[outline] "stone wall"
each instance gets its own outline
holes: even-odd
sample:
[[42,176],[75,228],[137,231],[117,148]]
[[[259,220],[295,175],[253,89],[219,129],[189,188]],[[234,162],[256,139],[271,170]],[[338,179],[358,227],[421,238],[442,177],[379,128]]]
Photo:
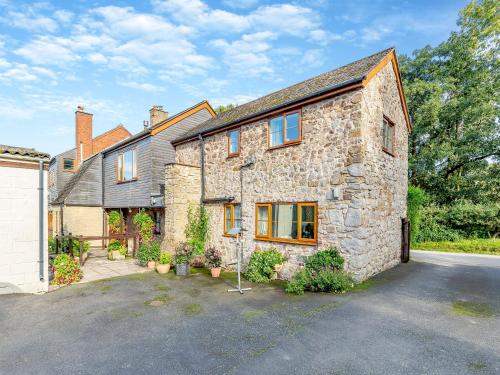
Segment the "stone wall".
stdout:
[[172,251],[178,243],[185,240],[184,232],[187,222],[187,210],[190,204],[196,205],[200,203],[201,193],[201,181],[200,168],[196,166],[176,164],[167,164],[165,172],[165,196],[164,235],[162,246],[163,249]]
[[[277,247],[287,258],[282,277],[289,278],[304,262],[306,257],[327,246],[336,246],[345,257],[347,268],[359,281],[399,263],[401,220],[405,213],[407,174],[407,134],[393,71],[389,63],[365,88],[302,107],[302,142],[296,145],[270,150],[267,144],[267,121],[263,120],[241,126],[241,151],[239,157],[227,158],[227,132],[215,134],[205,139],[206,199],[235,197],[234,203],[242,202],[242,226],[244,230],[244,263],[255,249]],[[316,245],[288,244],[255,240],[255,203],[280,202],[318,202],[318,241]],[[223,236],[223,204],[207,204],[211,220],[211,243],[222,250],[226,264],[234,262],[235,239]],[[382,152],[382,114],[386,114],[396,123],[397,151],[396,158]],[[199,166],[199,141],[176,146],[176,162]],[[332,188],[340,188],[340,200],[331,199]],[[243,170],[240,182],[240,166],[251,160],[254,166]]]

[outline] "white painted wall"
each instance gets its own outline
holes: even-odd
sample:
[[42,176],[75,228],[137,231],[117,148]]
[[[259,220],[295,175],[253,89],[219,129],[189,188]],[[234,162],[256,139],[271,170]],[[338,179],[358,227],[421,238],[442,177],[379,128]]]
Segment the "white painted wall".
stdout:
[[16,168],[0,166],[0,294],[11,293],[39,293],[48,291],[48,265],[47,210],[47,172],[44,172],[45,191],[44,202],[44,279],[40,282],[39,271],[39,193],[38,189],[39,179],[39,171],[35,169]]

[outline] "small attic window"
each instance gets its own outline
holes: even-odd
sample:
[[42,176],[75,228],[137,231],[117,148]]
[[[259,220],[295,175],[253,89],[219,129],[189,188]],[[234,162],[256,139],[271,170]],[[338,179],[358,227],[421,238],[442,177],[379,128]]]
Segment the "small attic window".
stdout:
[[64,159],[63,162],[63,170],[66,171],[74,171],[74,159]]
[[382,149],[389,154],[393,156],[394,156],[394,148],[395,128],[394,123],[385,116],[383,118],[383,126],[382,133],[383,141],[383,145]]

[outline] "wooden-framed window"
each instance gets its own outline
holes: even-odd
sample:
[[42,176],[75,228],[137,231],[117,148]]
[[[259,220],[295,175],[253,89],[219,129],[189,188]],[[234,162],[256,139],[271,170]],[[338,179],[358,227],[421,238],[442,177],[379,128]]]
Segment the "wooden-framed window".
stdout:
[[63,159],[63,170],[66,171],[74,171],[74,166],[75,160],[73,159],[72,159],[67,158]]
[[268,148],[275,148],[287,145],[300,143],[302,135],[301,128],[301,111],[298,110],[283,113],[283,114],[269,119],[268,128]]
[[256,204],[256,230],[255,235],[256,239],[280,242],[307,244],[317,244],[317,203],[311,202],[302,202],[300,203],[264,203]]
[[229,236],[228,232],[234,228],[241,228],[241,205],[237,203],[233,203],[229,204],[224,204],[224,235]]
[[117,178],[118,182],[123,182],[135,180],[137,179],[137,154],[136,149],[132,149],[118,154],[117,157]]
[[240,132],[240,128],[236,128],[228,131],[228,157],[232,157],[239,156],[240,152],[240,142],[241,144],[240,137],[241,137]]
[[383,141],[383,145],[382,150],[392,155],[394,155],[394,147],[395,131],[395,127],[393,122],[385,116],[383,118],[383,128],[382,133]]

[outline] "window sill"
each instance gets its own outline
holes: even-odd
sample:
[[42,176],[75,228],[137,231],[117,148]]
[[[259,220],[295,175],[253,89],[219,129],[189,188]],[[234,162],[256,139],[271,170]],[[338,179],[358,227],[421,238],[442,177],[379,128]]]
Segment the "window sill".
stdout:
[[270,151],[287,147],[291,146],[295,146],[301,144],[301,140],[297,141],[291,142],[276,146],[269,146],[267,150],[268,151]]
[[224,234],[223,233],[223,237],[234,238],[238,237],[236,235]]
[[63,169],[63,172],[75,173],[77,171],[75,170],[71,170]]
[[255,240],[259,241],[272,242],[280,243],[293,244],[300,245],[317,246],[317,241],[315,240],[307,241],[301,240],[297,240],[279,239],[269,238],[255,237]]
[[236,153],[238,154],[229,154],[227,157],[227,159],[239,157],[240,155],[240,153]]
[[117,181],[117,184],[124,184],[137,181],[139,179],[135,178],[134,179],[121,181]]

